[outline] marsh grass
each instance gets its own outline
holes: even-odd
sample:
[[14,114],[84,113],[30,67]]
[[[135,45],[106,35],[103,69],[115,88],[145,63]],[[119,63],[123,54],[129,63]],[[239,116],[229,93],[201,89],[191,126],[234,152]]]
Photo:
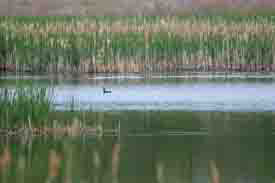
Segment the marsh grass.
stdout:
[[[69,111],[57,111],[53,103],[54,91],[55,90],[47,88],[39,88],[32,86],[24,87],[18,86],[15,88],[0,88],[0,135],[14,136],[35,135],[47,135],[78,136],[87,134],[88,135],[101,135],[103,132],[103,121],[98,119],[97,114],[90,111],[81,111],[77,109],[76,100],[73,100],[69,105]],[[105,132],[113,132],[113,129],[105,130]]]
[[59,113],[53,101],[54,97],[54,88],[44,88],[32,86],[30,82],[28,87],[25,82],[25,87],[19,85],[14,88],[0,88],[0,106],[2,106],[0,109],[0,114],[1,126],[9,128],[24,124],[29,125],[29,122],[31,122],[32,126],[40,126],[46,124],[51,126],[54,121],[72,121],[75,119],[82,121],[88,121],[88,117],[92,116],[86,115],[92,111],[82,111],[78,110],[77,99],[72,99],[68,104],[68,110],[63,112],[67,114],[60,117]]
[[30,122],[33,126],[39,125],[37,126],[42,125],[43,122],[47,121],[49,113],[53,111],[53,105],[51,97],[51,90],[44,88],[31,88],[33,87],[25,88],[19,87],[14,89],[0,88],[0,106],[1,104],[0,113],[1,127],[8,128],[18,126],[25,124],[29,125]]
[[86,72],[171,72],[183,71],[189,68],[205,71],[210,70],[271,71],[275,62],[274,50],[275,28],[275,18],[271,16],[208,16],[202,17],[198,16],[180,17],[136,17],[1,17],[0,22],[0,43],[2,56],[1,63],[5,69],[20,72],[52,72],[56,73],[65,72],[71,72],[75,73]]

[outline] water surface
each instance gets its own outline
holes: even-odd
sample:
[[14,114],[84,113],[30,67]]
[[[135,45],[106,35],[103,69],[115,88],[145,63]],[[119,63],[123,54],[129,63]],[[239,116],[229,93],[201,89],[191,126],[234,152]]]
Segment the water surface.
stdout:
[[[124,76],[120,75],[106,75],[86,76],[82,78],[64,78],[44,76],[4,76],[0,77],[1,88],[13,88],[17,85],[25,86],[30,85],[43,87],[54,88],[54,103],[60,114],[69,109],[72,99],[79,109],[90,109],[91,122],[95,121],[102,125],[104,129],[115,128],[120,124],[120,133],[97,136],[86,135],[67,137],[56,136],[34,137],[0,137],[0,183],[20,183],[24,182],[47,183],[51,182],[66,183],[127,183],[131,182],[157,183],[174,182],[201,183],[205,182],[216,183],[275,183],[275,160],[274,156],[275,124],[275,83],[273,75],[203,75],[196,74],[192,75],[145,76],[139,75]],[[103,94],[102,86],[112,90],[112,94]]]
[[[186,113],[174,112],[175,119],[181,119],[183,125],[178,121],[170,123],[166,122],[172,115],[167,112],[161,112],[161,118],[157,118],[158,112],[145,113],[141,111],[138,115],[148,116],[143,122],[134,115],[128,115],[128,119],[121,122],[122,133],[119,135],[98,137],[90,136],[62,137],[0,138],[0,182],[5,183],[35,182],[39,183],[46,182],[73,183],[84,182],[94,183],[115,182],[120,183],[137,182],[151,183],[176,182],[186,182],[199,183],[203,182],[220,183],[266,183],[275,181],[274,172],[274,165],[275,161],[274,154],[275,150],[273,144],[275,137],[271,135],[271,120],[274,116],[269,113],[222,113],[192,112]],[[185,135],[184,131],[205,132],[200,134],[192,133]],[[108,114],[102,113],[102,120],[108,125],[103,116]],[[150,124],[144,127],[144,122]],[[183,132],[176,134],[171,132]]]
[[[202,74],[192,74],[188,75],[164,75],[166,76],[154,75],[149,77],[141,75],[103,75],[87,76],[84,78],[58,78],[53,79],[46,77],[23,77],[25,81],[31,80],[41,86],[55,88],[54,102],[58,110],[67,110],[72,102],[81,109],[92,109],[93,111],[136,110],[172,110],[205,111],[248,111],[252,112],[263,111],[275,111],[275,80],[273,75],[266,75],[260,74],[256,75],[232,74],[227,75],[221,74],[210,75]],[[0,82],[5,82],[9,86],[13,87],[18,78],[14,76],[1,77]],[[103,87],[113,91],[111,94],[103,94]]]

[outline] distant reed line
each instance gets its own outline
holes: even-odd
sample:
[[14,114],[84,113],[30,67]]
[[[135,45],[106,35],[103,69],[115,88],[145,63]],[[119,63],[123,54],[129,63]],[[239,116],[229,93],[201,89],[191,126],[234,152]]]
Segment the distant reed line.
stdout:
[[0,56],[1,60],[0,70],[7,71],[48,73],[73,72],[79,73],[86,72],[96,73],[101,72],[109,73],[140,72],[179,72],[188,70],[201,71],[275,71],[274,45],[275,35],[275,18],[271,16],[238,17],[232,16],[211,16],[205,17],[191,16],[189,17],[120,17],[116,18],[108,17],[59,17],[24,17],[1,17],[0,22]]

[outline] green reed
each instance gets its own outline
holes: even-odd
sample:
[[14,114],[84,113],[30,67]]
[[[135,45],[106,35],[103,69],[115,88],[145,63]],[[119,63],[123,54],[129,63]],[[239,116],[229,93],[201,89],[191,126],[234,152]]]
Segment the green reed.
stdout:
[[16,70],[20,72],[89,72],[140,72],[155,71],[164,72],[170,69],[173,71],[186,65],[193,65],[204,68],[209,65],[222,64],[230,65],[235,64],[274,64],[275,17],[269,16],[256,16],[252,17],[230,16],[191,16],[189,17],[30,17],[0,18],[0,28],[1,52],[6,54],[3,62],[16,65]]
[[54,104],[53,100],[54,96],[54,88],[48,88],[36,87],[29,83],[24,83],[29,85],[24,87],[19,85],[15,88],[0,88],[0,128],[9,129],[26,127],[29,128],[55,128],[56,124],[59,127],[63,127],[72,125],[76,120],[83,125],[88,125],[93,126],[96,120],[97,120],[93,114],[91,109],[87,110],[79,110],[79,105],[77,105],[77,101],[74,99],[68,103],[68,110],[63,111],[59,111]]
[[0,115],[1,127],[5,127],[7,128],[17,126],[21,126],[24,124],[28,124],[30,123],[34,125],[41,125],[41,123],[47,121],[49,113],[53,111],[53,104],[51,96],[52,91],[48,89],[44,88],[37,88],[29,87],[25,88],[19,87],[14,89],[2,88],[0,90],[0,105],[2,106],[0,109]]

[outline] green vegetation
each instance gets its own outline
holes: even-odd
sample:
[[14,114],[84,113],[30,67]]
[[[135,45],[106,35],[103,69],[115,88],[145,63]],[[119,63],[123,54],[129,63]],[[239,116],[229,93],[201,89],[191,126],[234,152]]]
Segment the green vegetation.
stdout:
[[[67,105],[70,107],[67,111],[58,111],[53,102],[54,93],[53,89],[30,86],[24,87],[18,86],[15,88],[0,88],[0,110],[0,135],[41,135],[71,135],[73,136],[87,134],[96,134],[101,135],[103,131],[102,123],[104,123],[100,113],[90,111],[92,110],[79,111],[73,101]],[[111,126],[108,130],[104,129],[104,133],[113,133],[114,131],[112,122],[109,122]]]
[[0,30],[1,58],[2,68],[24,72],[74,72],[165,72],[170,71],[174,72],[189,69],[193,69],[201,71],[213,70],[224,71],[271,71],[274,61],[275,18],[271,16],[208,16],[204,17],[196,16],[188,16],[186,17],[1,17],[0,22]]
[[44,88],[19,88],[14,89],[9,89],[5,88],[0,90],[0,105],[5,107],[0,107],[0,113],[1,127],[5,127],[7,128],[17,126],[17,125],[29,122],[33,123],[34,121],[38,124],[40,124],[48,119],[49,113],[53,111],[53,106],[49,91],[48,89]]
[[[59,112],[57,111],[53,102],[54,93],[53,89],[45,88],[39,88],[31,86],[26,87],[17,87],[12,89],[6,88],[0,88],[0,106],[5,106],[0,108],[0,122],[1,128],[20,128],[24,126],[27,127],[52,127],[56,125],[55,123],[58,122],[58,125],[70,125],[76,120],[82,123],[86,122],[90,122],[88,118],[92,119],[93,118],[87,113],[91,111],[77,111],[75,106],[73,104],[67,104],[71,106],[67,112]],[[91,126],[94,123],[90,123]]]

